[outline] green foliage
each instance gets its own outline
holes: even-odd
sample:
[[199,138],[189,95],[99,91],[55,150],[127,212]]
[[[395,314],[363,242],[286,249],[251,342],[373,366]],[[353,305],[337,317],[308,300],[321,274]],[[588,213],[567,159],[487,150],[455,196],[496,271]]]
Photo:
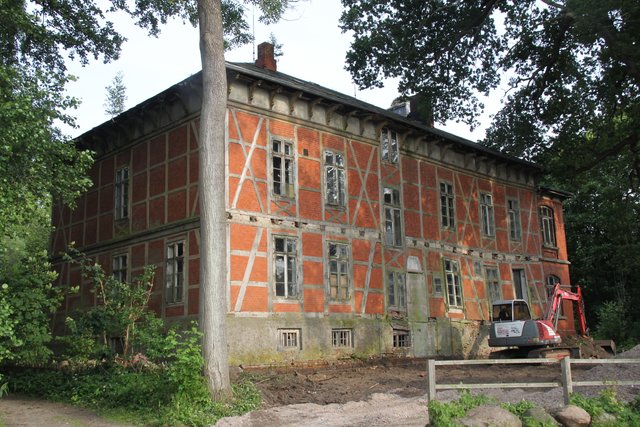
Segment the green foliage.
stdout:
[[121,71],[116,74],[110,85],[109,84],[106,88],[107,93],[104,105],[106,114],[113,118],[125,110],[125,103],[127,99],[126,88],[123,81],[124,77],[123,73]]
[[[616,417],[616,426],[625,427],[640,426],[640,411],[638,405],[638,399],[631,403],[627,404],[618,400],[615,390],[611,389],[606,389],[597,398],[588,398],[576,393],[571,396],[570,403],[579,406],[589,413],[593,418],[606,412]],[[595,427],[599,427],[598,424],[594,424]]]
[[631,313],[631,311],[624,302],[616,301],[608,301],[600,305],[597,311],[597,317],[598,319],[594,337],[600,339],[611,339],[615,341],[618,350],[622,350],[630,348],[640,341],[640,329],[637,316]]
[[447,403],[442,403],[436,400],[430,401],[428,406],[430,424],[434,426],[449,426],[453,425],[456,418],[463,417],[471,409],[478,406],[492,402],[490,398],[484,395],[473,395],[467,390],[463,390],[460,394],[458,400]]

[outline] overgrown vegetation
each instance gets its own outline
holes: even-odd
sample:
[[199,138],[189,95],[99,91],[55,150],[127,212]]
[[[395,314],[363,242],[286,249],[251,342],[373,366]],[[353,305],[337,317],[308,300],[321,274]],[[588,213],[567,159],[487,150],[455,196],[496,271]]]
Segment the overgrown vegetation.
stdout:
[[[71,261],[80,263],[84,285],[89,287],[98,304],[66,319],[69,335],[55,339],[62,351],[56,363],[43,363],[51,359],[43,356],[32,363],[22,363],[9,374],[8,382],[10,391],[79,405],[103,411],[116,410],[130,421],[141,422],[148,425],[210,425],[220,417],[242,413],[260,406],[260,395],[252,383],[244,382],[234,385],[232,399],[227,402],[212,402],[203,374],[202,335],[195,324],[188,328],[164,330],[163,322],[147,307],[153,286],[154,269],[148,268],[130,283],[122,282],[104,272],[101,266],[86,257],[77,254]],[[47,366],[34,369],[34,365]]]
[[[617,426],[630,427],[640,425],[640,397],[636,397],[635,401],[628,403],[619,401],[614,389],[606,389],[597,398],[588,398],[576,393],[571,396],[571,404],[578,406],[586,410],[592,417],[592,426],[597,427]],[[436,427],[458,426],[457,419],[464,417],[471,408],[486,404],[496,404],[495,399],[484,395],[473,395],[467,390],[463,390],[457,400],[446,403],[435,401],[429,403],[429,415],[430,425]],[[524,400],[517,403],[504,403],[499,406],[520,417],[524,427],[550,427],[557,424],[540,422],[524,415],[526,411],[536,406],[532,403]],[[605,412],[616,418],[614,422],[602,422],[594,421]]]

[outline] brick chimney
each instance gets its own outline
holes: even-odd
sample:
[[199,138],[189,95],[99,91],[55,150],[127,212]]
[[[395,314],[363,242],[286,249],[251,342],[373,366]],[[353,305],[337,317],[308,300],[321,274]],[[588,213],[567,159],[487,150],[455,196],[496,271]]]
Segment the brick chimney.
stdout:
[[262,68],[272,71],[277,71],[277,66],[276,61],[274,55],[274,47],[271,43],[263,42],[258,47],[258,57],[255,63],[256,66]]

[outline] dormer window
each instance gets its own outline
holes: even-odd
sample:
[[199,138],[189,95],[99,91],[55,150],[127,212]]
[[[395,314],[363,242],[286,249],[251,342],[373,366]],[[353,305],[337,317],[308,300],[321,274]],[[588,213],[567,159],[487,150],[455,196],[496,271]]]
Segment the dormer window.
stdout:
[[397,132],[384,127],[381,132],[381,146],[382,160],[392,163],[398,163],[399,155],[399,149]]

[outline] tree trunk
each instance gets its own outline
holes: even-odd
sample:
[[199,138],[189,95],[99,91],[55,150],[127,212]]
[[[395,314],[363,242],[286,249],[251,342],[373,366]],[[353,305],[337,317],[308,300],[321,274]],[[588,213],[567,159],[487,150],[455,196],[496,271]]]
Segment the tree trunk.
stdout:
[[221,0],[198,0],[198,5],[203,88],[202,106],[199,130],[199,189],[200,211],[200,327],[203,333],[203,354],[205,361],[204,371],[212,397],[217,400],[227,399],[231,393],[226,336],[227,288],[226,259],[225,164],[225,123],[227,91],[226,68],[224,58],[224,43],[222,25]]

